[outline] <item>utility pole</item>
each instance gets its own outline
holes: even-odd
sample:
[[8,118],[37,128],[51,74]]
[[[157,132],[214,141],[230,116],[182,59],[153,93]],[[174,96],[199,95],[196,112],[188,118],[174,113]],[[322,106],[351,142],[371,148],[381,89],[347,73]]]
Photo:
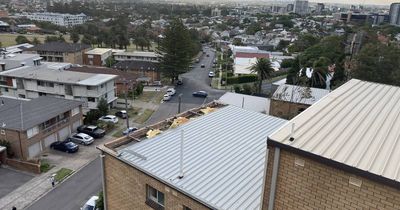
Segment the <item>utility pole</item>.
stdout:
[[127,92],[128,92],[127,89],[127,82],[125,78],[124,79],[125,91],[124,89],[125,95],[124,93],[125,97],[125,103],[126,113],[127,111],[126,116],[126,121],[128,132],[127,132],[129,135],[129,122],[128,107]]
[[181,111],[181,100],[182,94],[181,92],[178,96],[178,115]]

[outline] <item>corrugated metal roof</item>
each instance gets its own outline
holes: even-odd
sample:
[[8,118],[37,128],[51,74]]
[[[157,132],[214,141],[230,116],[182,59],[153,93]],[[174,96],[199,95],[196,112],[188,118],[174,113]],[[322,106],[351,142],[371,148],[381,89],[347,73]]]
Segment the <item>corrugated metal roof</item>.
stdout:
[[329,93],[329,90],[316,88],[305,87],[286,84],[284,84],[279,86],[273,95],[271,99],[290,102],[295,103],[306,104],[311,105],[313,104],[323,97]]
[[230,92],[226,92],[225,94],[220,97],[218,101],[222,102],[221,103],[233,105],[238,107],[242,107],[244,109],[257,112],[269,114],[270,99],[268,98],[254,96],[243,94],[234,93]]
[[[346,83],[294,118],[284,126],[269,137],[269,141],[275,141],[334,161],[384,178],[400,182],[400,156],[398,152],[400,148],[400,87],[386,85],[362,81],[353,79]],[[295,123],[294,141],[288,141],[292,123]]]
[[[227,106],[195,119],[175,129],[171,129],[153,138],[137,143],[119,151],[122,152],[120,157],[134,165],[193,197],[217,209],[261,209],[261,201],[266,149],[266,137],[287,121],[263,114],[246,110],[233,106]],[[184,175],[183,179],[178,178],[180,166],[180,139],[181,129],[184,130]],[[146,160],[132,154],[133,153],[145,156]]]

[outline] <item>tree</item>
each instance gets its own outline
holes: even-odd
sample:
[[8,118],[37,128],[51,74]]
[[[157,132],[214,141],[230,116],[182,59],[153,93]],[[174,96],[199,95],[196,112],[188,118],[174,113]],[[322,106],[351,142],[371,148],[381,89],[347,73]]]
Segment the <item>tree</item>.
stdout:
[[96,110],[95,109],[88,111],[85,118],[84,119],[84,124],[96,124],[97,120],[103,115],[101,115],[99,110]]
[[28,38],[22,35],[18,35],[15,40],[17,44],[29,43],[31,42],[27,39]]
[[364,46],[361,50],[356,58],[356,62],[357,64],[355,68],[351,73],[352,77],[363,80],[375,82],[392,85],[400,86],[400,50],[398,47],[389,45],[389,46],[379,43],[371,43]]
[[109,110],[109,106],[106,100],[107,99],[101,98],[99,102],[98,103],[97,108],[101,116],[103,116],[107,115]]
[[106,61],[106,66],[110,68],[116,63],[116,61],[113,56],[111,56],[107,58]]
[[76,32],[72,32],[70,35],[70,40],[74,42],[72,43],[77,43],[78,42],[80,38],[78,33]]
[[35,36],[32,42],[33,45],[36,45],[41,44],[41,41],[36,37]]
[[64,37],[61,35],[57,36],[46,36],[45,41],[46,43],[51,42],[66,42]]
[[160,56],[160,61],[159,66],[165,77],[170,78],[172,82],[178,78],[179,74],[185,73],[189,68],[191,61],[191,57],[192,49],[190,49],[192,45],[192,41],[188,30],[180,19],[174,19],[167,28],[164,33],[164,37],[161,41],[160,45],[157,49],[157,52]]
[[103,195],[103,191],[100,191],[98,195],[99,198],[100,199],[96,200],[96,208],[99,210],[104,210],[104,206]]
[[256,73],[257,73],[259,83],[258,86],[258,93],[261,93],[262,91],[262,81],[270,77],[273,71],[275,70],[271,67],[271,63],[269,59],[263,58],[258,58],[256,62],[250,68],[251,72]]
[[318,43],[319,41],[320,40],[316,37],[310,34],[303,34],[305,35],[301,35],[292,45],[290,45],[288,49],[290,53],[297,52],[301,52],[314,45]]

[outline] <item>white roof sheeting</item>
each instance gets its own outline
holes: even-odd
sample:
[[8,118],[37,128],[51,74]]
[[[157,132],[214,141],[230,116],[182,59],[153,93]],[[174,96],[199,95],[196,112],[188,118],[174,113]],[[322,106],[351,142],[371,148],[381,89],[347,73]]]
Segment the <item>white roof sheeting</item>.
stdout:
[[218,101],[222,102],[221,103],[233,105],[238,107],[242,107],[244,109],[257,112],[269,114],[270,99],[268,98],[254,96],[236,93],[228,92],[225,93],[225,94],[220,97]]
[[234,60],[234,74],[256,74],[256,73],[251,71],[250,69],[252,65],[256,63],[257,59],[258,58],[241,58],[236,57]]
[[[377,176],[391,181],[400,182],[400,106],[400,87],[380,84],[352,79],[294,118],[284,126],[269,137],[268,141],[277,142],[333,161]],[[294,141],[288,141],[292,123],[295,123],[294,137]]]
[[284,101],[295,103],[312,105],[313,104],[328,94],[329,94],[330,91],[325,89],[314,88],[298,86],[286,84],[282,84],[284,85],[280,85],[274,93],[271,99],[275,100]]
[[[206,115],[197,118],[177,128],[168,130],[153,138],[139,142],[119,151],[123,159],[136,167],[169,184],[202,202],[217,209],[261,209],[261,202],[266,151],[266,137],[286,122],[285,120],[262,114],[245,110],[234,106],[226,106]],[[178,176],[180,171],[180,141],[181,129],[184,129],[184,177],[180,180]],[[146,160],[139,158],[140,155],[146,157]],[[136,156],[132,154],[140,154]]]

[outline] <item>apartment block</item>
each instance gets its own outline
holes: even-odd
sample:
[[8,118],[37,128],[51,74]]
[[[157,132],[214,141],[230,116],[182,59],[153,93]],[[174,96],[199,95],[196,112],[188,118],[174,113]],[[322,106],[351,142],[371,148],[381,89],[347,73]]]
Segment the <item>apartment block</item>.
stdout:
[[106,64],[106,60],[113,55],[113,50],[110,48],[95,48],[84,53],[83,62],[83,64],[88,65],[99,66],[103,66]]
[[118,52],[114,54],[114,57],[116,61],[143,61],[154,62],[158,62],[158,57],[156,53],[154,52],[136,51],[132,52]]
[[112,67],[121,71],[124,71],[137,77],[137,81],[142,82],[145,84],[151,84],[157,81],[161,81],[161,72],[158,67],[157,63],[150,61],[141,61],[131,60],[128,60],[124,61],[120,61],[112,66]]
[[49,22],[56,25],[66,27],[71,27],[85,23],[88,19],[88,17],[84,14],[83,13],[75,15],[71,14],[52,13],[48,12],[45,12],[41,13],[32,13],[28,15],[27,14],[27,19],[37,21],[45,22]]
[[32,99],[41,96],[51,96],[68,99],[79,100],[83,102],[83,106],[85,110],[90,109],[95,109],[101,98],[105,98],[111,106],[117,98],[115,92],[115,86],[114,86],[117,75],[75,72],[64,70],[67,68],[71,68],[71,64],[44,63],[37,66],[24,66],[6,71],[0,72],[0,89],[3,95],[11,97],[25,98]]
[[1,55],[0,58],[0,72],[1,72],[5,71],[24,66],[37,66],[41,64],[41,62],[42,58],[37,54],[22,54],[16,53],[18,54],[10,53],[5,54]]
[[263,178],[266,162],[266,138],[287,121],[281,119],[229,105],[225,105],[213,102],[204,106],[187,111],[153,125],[141,129],[128,136],[117,139],[99,147],[103,155],[102,159],[105,203],[107,209],[118,209],[122,210],[139,209],[170,209],[174,210],[205,209],[261,209],[263,196]]
[[400,110],[398,106],[400,99],[400,87],[367,82],[353,79],[330,93],[269,136],[267,141],[268,149],[268,161],[265,184],[263,209],[384,209],[389,210],[400,209],[400,157],[398,153],[400,146],[399,142]]
[[0,138],[11,143],[11,152],[17,159],[28,160],[36,157],[52,143],[56,141],[66,139],[71,133],[76,131],[76,129],[82,122],[82,102],[78,101],[44,96],[30,100],[24,99],[17,99],[2,96],[0,99],[1,103],[0,108],[0,122],[2,126],[0,129]]
[[39,54],[43,59],[43,61],[50,62],[62,62],[76,64],[83,64],[83,59],[84,53],[91,49],[91,46],[89,45],[77,43],[54,42],[53,42],[46,43],[40,44],[26,50],[26,52],[35,54]]

